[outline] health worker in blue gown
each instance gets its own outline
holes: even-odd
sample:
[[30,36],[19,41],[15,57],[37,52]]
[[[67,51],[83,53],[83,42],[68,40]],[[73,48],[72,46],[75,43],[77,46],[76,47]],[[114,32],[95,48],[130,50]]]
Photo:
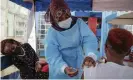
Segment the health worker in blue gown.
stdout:
[[85,22],[81,19],[80,18],[72,17],[70,13],[70,10],[64,0],[52,0],[48,9],[45,15],[45,20],[50,21],[52,25],[49,29],[47,34],[45,46],[45,56],[47,61],[49,65],[49,78],[52,79],[80,79],[82,75],[82,64],[84,60],[88,60],[90,61],[89,65],[91,66],[95,66],[95,62],[97,58],[97,56],[96,52],[98,48],[98,42],[96,37]]

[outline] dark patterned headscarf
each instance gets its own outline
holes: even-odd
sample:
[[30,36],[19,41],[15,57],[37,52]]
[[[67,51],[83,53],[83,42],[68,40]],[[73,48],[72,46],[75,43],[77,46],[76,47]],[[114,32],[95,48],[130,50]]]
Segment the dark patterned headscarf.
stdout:
[[52,25],[53,28],[59,31],[62,31],[66,29],[59,27],[59,25],[57,23],[64,20],[64,19],[68,19],[67,18],[71,17],[70,9],[69,9],[67,4],[66,4],[64,0],[51,0],[51,2],[47,11],[45,15],[45,20],[49,22],[50,21]]

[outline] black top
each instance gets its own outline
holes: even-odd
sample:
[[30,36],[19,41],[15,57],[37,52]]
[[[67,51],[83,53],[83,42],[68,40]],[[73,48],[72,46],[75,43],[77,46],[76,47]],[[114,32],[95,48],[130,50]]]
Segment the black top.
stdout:
[[[4,69],[8,67],[13,64],[20,70],[20,75],[22,79],[47,79],[48,77],[48,73],[40,72],[36,72],[35,69],[35,64],[39,59],[36,53],[32,47],[31,48],[30,44],[26,43],[25,43],[20,46],[24,49],[25,55],[23,56],[13,55],[9,56],[5,56],[6,58],[6,62],[2,57],[2,60],[3,64],[7,63],[10,65],[6,65],[6,67],[1,68]],[[18,54],[20,54],[19,52]]]
[[43,77],[43,75],[39,73],[38,74],[35,70],[35,64],[39,59],[34,50],[30,45],[31,44],[26,43],[21,46],[24,50],[25,51],[25,55],[24,56],[20,56],[16,55],[17,56],[12,56],[12,61],[15,66],[20,70],[20,75],[22,79],[42,79]]

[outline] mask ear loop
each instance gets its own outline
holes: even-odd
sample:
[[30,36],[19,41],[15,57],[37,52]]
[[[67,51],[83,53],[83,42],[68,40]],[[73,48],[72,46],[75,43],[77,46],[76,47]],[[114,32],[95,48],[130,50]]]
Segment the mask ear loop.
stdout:
[[22,55],[16,55],[19,56],[24,56],[25,55],[25,51],[21,46],[20,44],[19,46],[15,46],[14,51],[13,49],[13,53],[17,47],[20,47],[22,49],[23,53]]
[[[14,42],[13,41],[12,48],[13,50],[12,51],[14,52],[17,46],[20,46],[16,44],[18,43]],[[14,45],[15,44],[17,45]]]
[[20,48],[22,49],[23,53],[22,55],[17,55],[20,56],[25,56],[25,51],[21,46]]

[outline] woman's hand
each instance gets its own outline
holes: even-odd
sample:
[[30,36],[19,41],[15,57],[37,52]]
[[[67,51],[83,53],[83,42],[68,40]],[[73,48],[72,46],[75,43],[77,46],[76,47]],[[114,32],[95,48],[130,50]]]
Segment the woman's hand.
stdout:
[[77,75],[78,73],[78,69],[74,69],[71,67],[66,67],[65,70],[65,72],[68,76],[73,77]]
[[44,58],[40,58],[39,61],[40,64],[43,65],[48,64]]
[[40,63],[39,62],[38,60],[35,65],[35,69],[37,73],[38,72],[41,71],[41,67],[42,68]]
[[85,58],[83,63],[82,66],[83,68],[84,66],[88,67],[88,68],[93,66],[94,68],[96,64],[96,63],[94,59],[88,56],[88,57]]

